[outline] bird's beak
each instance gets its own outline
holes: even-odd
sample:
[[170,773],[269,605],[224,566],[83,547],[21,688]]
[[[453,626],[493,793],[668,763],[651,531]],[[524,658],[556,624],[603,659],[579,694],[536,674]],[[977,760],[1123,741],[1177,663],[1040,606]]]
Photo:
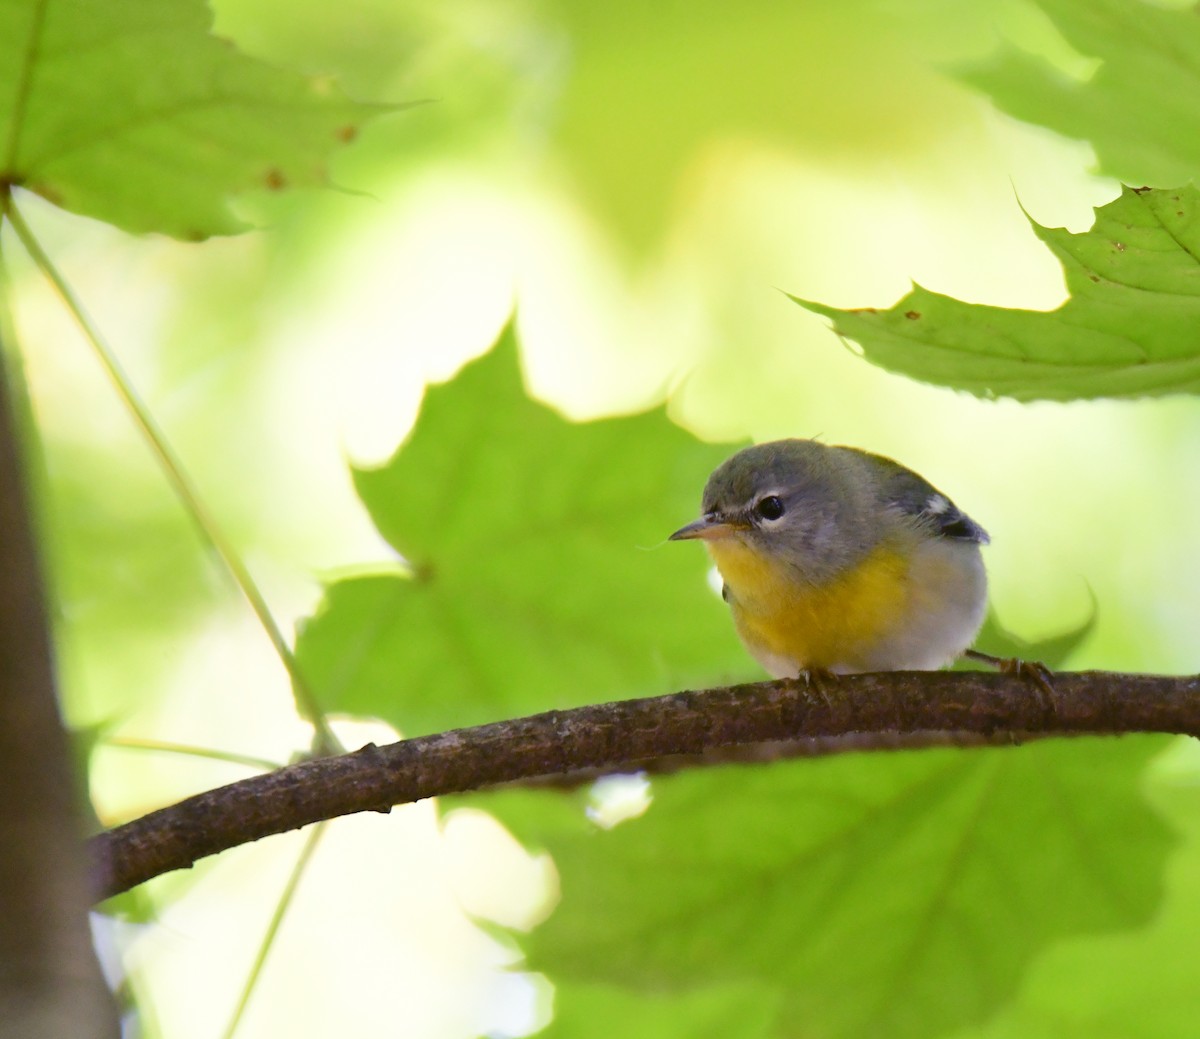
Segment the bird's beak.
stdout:
[[688,540],[693,539],[716,540],[731,536],[740,527],[734,521],[716,514],[710,514],[684,526],[671,534],[667,540]]

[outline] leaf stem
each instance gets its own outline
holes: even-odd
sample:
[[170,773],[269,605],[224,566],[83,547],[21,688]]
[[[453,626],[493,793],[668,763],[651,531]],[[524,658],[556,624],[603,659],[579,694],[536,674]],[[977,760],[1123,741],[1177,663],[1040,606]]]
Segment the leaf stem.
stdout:
[[280,763],[255,756],[165,741],[127,737],[113,737],[102,741],[103,746],[121,749],[156,752],[189,756],[243,766],[268,773],[281,767]]
[[[35,421],[24,360],[18,348],[13,303],[13,277],[8,258],[4,253],[4,242],[0,234],[0,362],[7,385],[19,442],[23,452],[23,466],[29,491],[29,505],[38,536],[49,528],[45,512],[49,480],[44,445]],[[44,578],[43,591],[51,615],[60,616],[57,582]],[[10,190],[9,186],[0,184],[0,216],[7,212]],[[53,562],[47,553],[42,566],[47,566]]]
[[319,706],[290,647],[251,574],[204,503],[162,430],[128,378],[115,354],[67,282],[34,235],[9,194],[5,192],[0,202],[1,210],[29,255],[53,287],[83,332],[109,379],[159,463],[167,480],[190,516],[202,538],[213,550],[253,611],[289,675],[299,711],[313,724],[315,730],[314,749],[318,754],[339,753],[342,747]]
[[322,821],[313,828],[293,866],[287,882],[279,898],[242,990],[240,997],[226,1028],[222,1034],[222,1039],[233,1039],[254,991],[282,922],[292,902],[300,880],[328,824]]

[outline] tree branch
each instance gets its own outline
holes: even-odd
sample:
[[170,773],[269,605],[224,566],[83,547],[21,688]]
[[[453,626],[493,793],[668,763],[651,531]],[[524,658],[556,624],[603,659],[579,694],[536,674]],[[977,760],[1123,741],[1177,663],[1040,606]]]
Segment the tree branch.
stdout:
[[635,772],[657,776],[669,775],[693,769],[729,765],[761,765],[800,758],[812,758],[843,754],[954,747],[1014,746],[1033,741],[1076,734],[998,730],[986,732],[936,730],[904,732],[895,731],[851,732],[827,736],[775,739],[756,743],[712,746],[696,754],[670,754],[642,760],[621,768],[605,767],[579,769],[567,773],[524,778],[496,786],[501,788],[572,790],[594,782],[602,777],[624,772]]
[[84,825],[78,789],[74,786],[67,738],[60,719],[44,592],[31,517],[25,462],[17,432],[14,394],[9,387],[9,357],[0,356],[0,1035],[36,1039],[60,1036],[109,1037],[118,1035],[117,1013],[94,953],[87,917],[88,891],[80,855]]
[[1200,733],[1200,678],[1088,672],[1055,674],[1053,706],[1042,688],[1017,676],[979,672],[896,672],[842,676],[828,701],[800,681],[783,680],[582,707],[426,736],[297,764],[202,793],[92,838],[93,891],[106,898],[168,871],[188,867],[201,858],[260,838],[339,816],[366,811],[388,812],[391,806],[513,782],[592,770],[598,773],[637,770],[645,763],[677,755],[719,756],[718,749],[785,740],[879,733],[885,746],[899,734],[914,734],[918,744],[935,732],[951,732],[953,742],[1008,740],[1012,734]]

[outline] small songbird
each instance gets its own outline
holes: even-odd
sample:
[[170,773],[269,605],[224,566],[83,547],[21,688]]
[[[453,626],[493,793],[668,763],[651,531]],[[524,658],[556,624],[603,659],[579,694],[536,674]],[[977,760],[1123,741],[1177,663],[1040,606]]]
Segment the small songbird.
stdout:
[[979,547],[990,541],[986,532],[922,477],[890,459],[853,448],[791,438],[741,450],[712,473],[703,492],[702,517],[670,535],[671,540],[703,539],[724,581],[723,595],[731,609],[736,630],[751,654],[772,676],[938,668],[956,659],[970,647],[982,623],[986,605],[986,576]]

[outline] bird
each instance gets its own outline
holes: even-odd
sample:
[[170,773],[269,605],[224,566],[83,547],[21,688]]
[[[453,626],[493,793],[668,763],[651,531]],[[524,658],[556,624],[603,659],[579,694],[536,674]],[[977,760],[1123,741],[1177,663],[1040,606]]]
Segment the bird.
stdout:
[[736,453],[711,473],[703,492],[701,517],[670,534],[669,541],[702,540],[719,572],[736,631],[749,652],[775,679],[897,670],[936,670],[968,651],[984,621],[988,582],[980,548],[990,541],[986,531],[920,475],[889,458],[852,447],[830,445],[810,439],[785,439],[751,446]]

